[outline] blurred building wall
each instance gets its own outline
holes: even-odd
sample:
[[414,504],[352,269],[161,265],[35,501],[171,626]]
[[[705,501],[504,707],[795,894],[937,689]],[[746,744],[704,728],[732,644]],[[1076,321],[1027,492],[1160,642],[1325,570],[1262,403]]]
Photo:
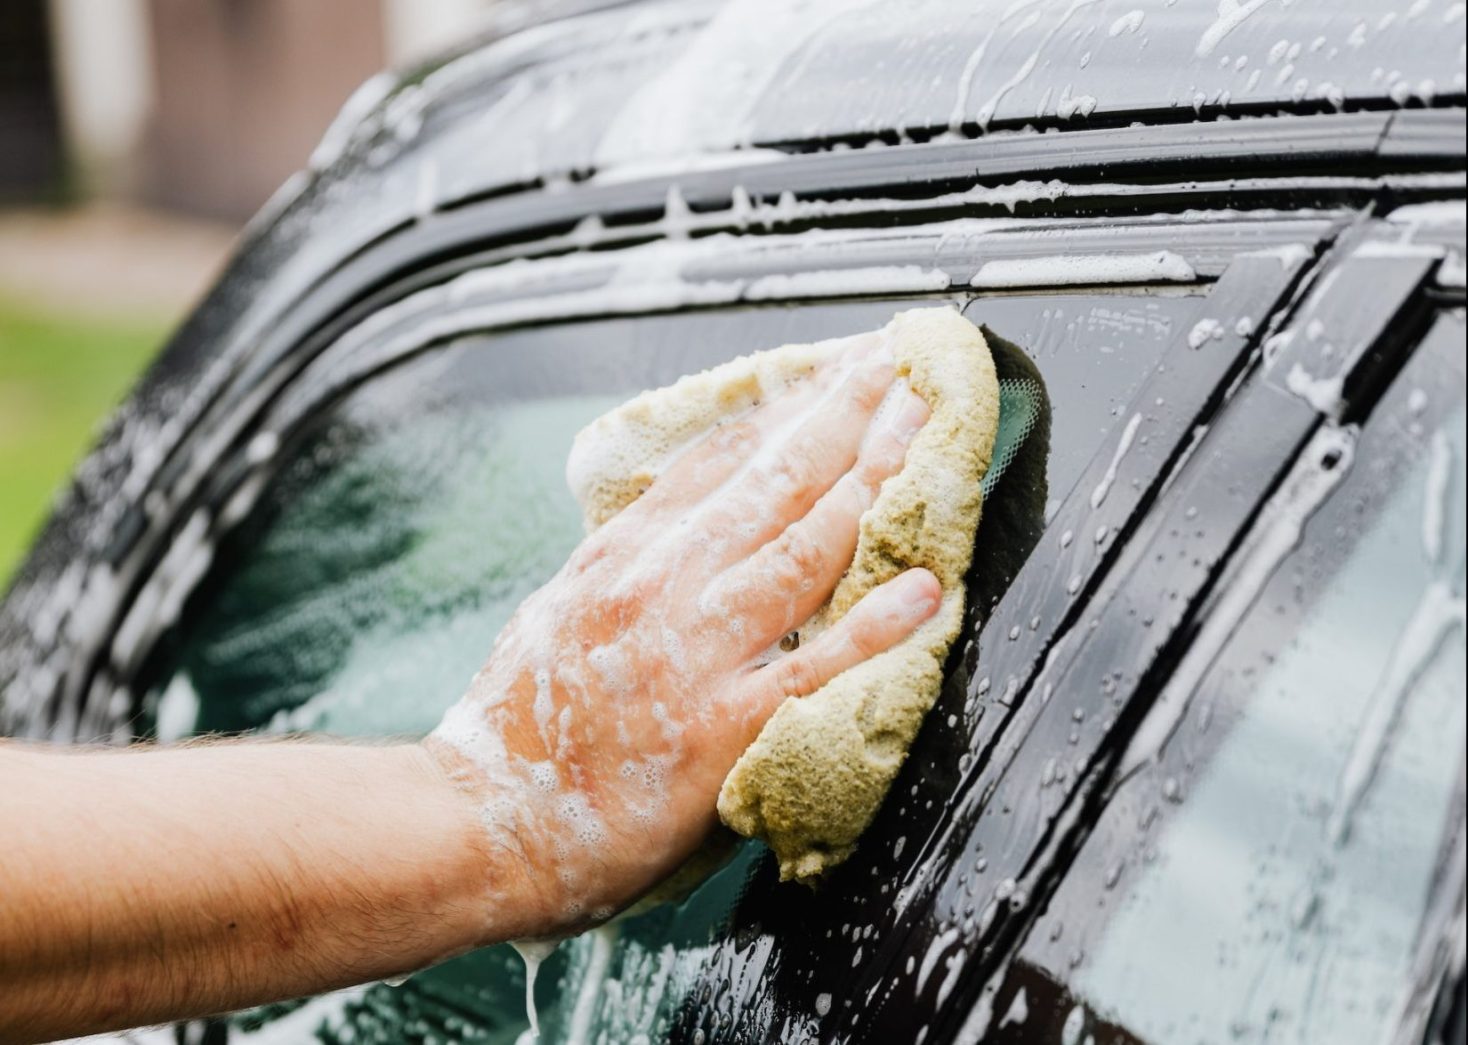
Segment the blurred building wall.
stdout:
[[36,195],[37,187],[57,191],[62,173],[61,134],[53,82],[48,13],[43,0],[9,0],[0,19],[0,200]]
[[382,7],[388,63],[393,66],[402,66],[424,58],[463,39],[472,32],[482,19],[492,0],[383,0]]
[[252,213],[290,173],[299,167],[351,90],[385,64],[380,7],[352,0],[151,0],[147,3],[156,90],[145,143],[144,193],[151,202],[210,216],[240,218]]
[[148,33],[146,0],[53,0],[50,4],[52,61],[57,73],[55,82],[71,167],[71,189],[82,194],[102,185],[120,193],[139,186],[140,145],[152,102],[154,84]]
[[[8,12],[0,21],[0,134],[25,121],[12,113],[50,114],[51,170],[45,170],[44,134],[25,147],[30,165],[11,181],[33,198],[46,198],[60,175],[59,155],[67,157],[70,183],[90,195],[145,203],[237,222],[251,215],[292,172],[300,168],[343,102],[360,83],[383,66],[408,63],[467,36],[494,0],[4,0]],[[0,164],[0,192],[5,184],[7,164]],[[42,71],[25,70],[24,54]]]

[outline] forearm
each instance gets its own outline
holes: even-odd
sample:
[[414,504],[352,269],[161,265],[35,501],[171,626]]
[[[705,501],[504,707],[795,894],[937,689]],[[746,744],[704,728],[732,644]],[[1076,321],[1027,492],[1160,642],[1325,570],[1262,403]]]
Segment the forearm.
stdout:
[[[328,743],[240,742],[168,750],[66,753],[9,745],[0,746],[0,908],[0,1040],[38,1039],[204,1014],[346,986],[417,968],[481,943],[496,930],[487,899],[496,864],[469,806],[416,745],[370,747]],[[513,882],[493,883],[501,895]]]

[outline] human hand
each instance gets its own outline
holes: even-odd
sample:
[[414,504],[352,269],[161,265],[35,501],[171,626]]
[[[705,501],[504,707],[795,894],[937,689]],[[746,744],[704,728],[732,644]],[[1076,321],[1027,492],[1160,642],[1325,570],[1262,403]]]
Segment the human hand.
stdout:
[[469,691],[423,745],[478,810],[487,871],[485,940],[555,935],[606,919],[670,873],[692,853],[714,824],[717,793],[731,767],[784,699],[809,695],[837,674],[897,643],[936,611],[942,594],[937,580],[925,570],[911,570],[873,591],[835,625],[795,651],[771,660],[770,650],[825,603],[855,552],[859,517],[872,503],[883,480],[901,469],[907,446],[928,416],[927,405],[895,377],[891,353],[878,333],[845,339],[824,365],[777,397],[715,430],[683,453],[644,495],[583,541],[557,576],[524,603],[504,629]]

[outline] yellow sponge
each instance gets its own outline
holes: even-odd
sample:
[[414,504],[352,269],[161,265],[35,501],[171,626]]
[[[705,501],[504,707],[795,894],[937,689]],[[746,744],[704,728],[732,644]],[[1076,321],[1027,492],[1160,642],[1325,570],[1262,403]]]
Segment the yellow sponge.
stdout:
[[[982,507],[981,481],[989,469],[999,418],[999,390],[993,361],[981,332],[950,307],[899,312],[886,327],[899,374],[928,402],[932,416],[910,445],[903,471],[885,481],[871,508],[863,515],[854,559],[829,601],[801,631],[804,639],[833,624],[870,590],[909,568],[924,566],[938,577],[944,592],[939,611],[899,645],[841,674],[808,698],[786,700],[728,774],[717,804],[722,821],[738,833],[766,841],[779,858],[782,878],[811,882],[848,857],[881,803],[941,685],[944,659],[963,622],[966,574]],[[568,479],[590,528],[605,522],[639,495],[682,448],[720,420],[774,394],[809,373],[834,350],[830,342],[788,346],[746,356],[636,398],[599,419],[579,435],[568,465]]]

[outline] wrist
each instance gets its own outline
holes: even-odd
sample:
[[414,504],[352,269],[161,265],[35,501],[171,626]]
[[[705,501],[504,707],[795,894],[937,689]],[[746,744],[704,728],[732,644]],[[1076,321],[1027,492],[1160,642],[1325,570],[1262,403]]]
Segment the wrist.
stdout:
[[528,829],[529,810],[517,808],[512,823],[504,823],[491,812],[497,805],[483,771],[469,761],[457,748],[432,735],[412,746],[415,769],[434,796],[431,800],[452,826],[443,844],[455,854],[456,893],[467,898],[462,907],[460,929],[469,939],[468,947],[546,936],[554,931],[558,910],[555,900],[544,884],[554,876],[544,864],[543,856],[532,847]]

